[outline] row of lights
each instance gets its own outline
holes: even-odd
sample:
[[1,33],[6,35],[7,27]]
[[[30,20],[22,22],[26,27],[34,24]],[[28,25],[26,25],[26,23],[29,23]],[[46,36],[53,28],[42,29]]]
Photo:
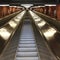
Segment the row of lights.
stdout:
[[44,4],[46,5],[39,6],[35,6],[32,8],[40,7],[51,6],[56,6],[56,4]]
[[11,6],[8,4],[0,4],[0,6],[5,6],[14,7],[21,8],[23,7],[17,6]]

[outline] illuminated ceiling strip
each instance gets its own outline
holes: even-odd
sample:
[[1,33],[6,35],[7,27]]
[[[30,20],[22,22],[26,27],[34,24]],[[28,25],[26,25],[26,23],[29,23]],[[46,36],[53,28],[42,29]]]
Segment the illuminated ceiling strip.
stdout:
[[20,5],[26,7],[24,8],[28,8],[34,5],[32,4],[22,4]]
[[0,6],[9,6],[9,4],[0,4]]
[[45,4],[45,6],[56,6],[56,4]]

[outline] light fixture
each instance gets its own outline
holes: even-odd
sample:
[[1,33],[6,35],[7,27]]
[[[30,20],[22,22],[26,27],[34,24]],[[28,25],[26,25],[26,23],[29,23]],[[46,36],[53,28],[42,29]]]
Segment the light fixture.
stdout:
[[56,4],[45,4],[45,6],[56,6]]
[[0,6],[9,6],[9,4],[0,4]]

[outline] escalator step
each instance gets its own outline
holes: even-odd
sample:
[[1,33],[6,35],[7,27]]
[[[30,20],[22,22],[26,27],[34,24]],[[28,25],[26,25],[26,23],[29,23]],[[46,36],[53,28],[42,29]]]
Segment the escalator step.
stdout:
[[23,48],[21,47],[26,47],[31,48],[32,47],[36,47],[36,44],[19,44],[19,46],[17,47]]
[[29,40],[27,41],[36,40],[34,39],[26,39],[28,38],[24,39],[25,38],[19,40]]
[[19,57],[17,56],[22,57],[34,57],[38,56],[38,53],[36,52],[17,52],[16,56]]
[[38,60],[38,57],[17,57],[16,60]]
[[21,51],[24,52],[22,51],[27,52],[31,51],[32,52],[38,50],[35,48],[18,48],[17,51]]
[[21,41],[18,43],[23,43],[21,44],[26,43],[26,44],[29,43],[27,44],[33,43],[34,45],[35,41]]

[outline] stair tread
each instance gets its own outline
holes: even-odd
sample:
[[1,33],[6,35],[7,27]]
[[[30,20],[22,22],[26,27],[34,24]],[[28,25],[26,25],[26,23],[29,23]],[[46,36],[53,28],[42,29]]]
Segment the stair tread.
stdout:
[[16,56],[38,56],[38,53],[36,52],[18,52],[17,51]]
[[38,49],[34,48],[18,48],[17,51],[36,51]]
[[38,60],[38,57],[17,57],[16,60]]
[[25,47],[30,47],[28,48],[32,47],[36,47],[36,44],[19,44],[18,48],[19,47],[22,47],[20,48]]
[[24,37],[26,38],[20,38],[20,40],[24,40],[22,39],[27,40],[36,40],[33,38],[28,38]]
[[18,43],[35,43],[35,41],[21,41]]

